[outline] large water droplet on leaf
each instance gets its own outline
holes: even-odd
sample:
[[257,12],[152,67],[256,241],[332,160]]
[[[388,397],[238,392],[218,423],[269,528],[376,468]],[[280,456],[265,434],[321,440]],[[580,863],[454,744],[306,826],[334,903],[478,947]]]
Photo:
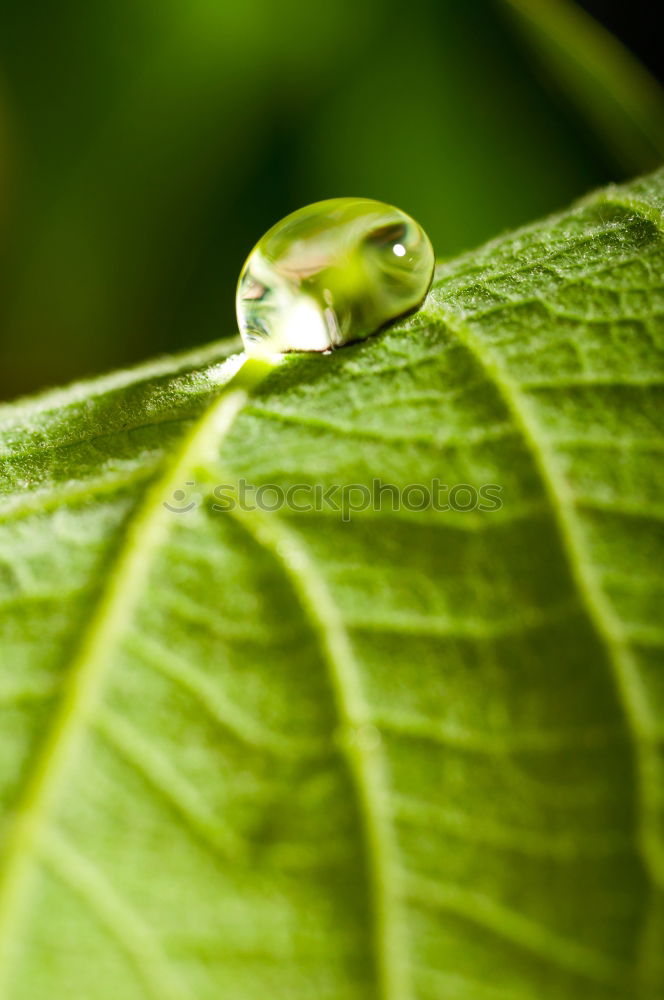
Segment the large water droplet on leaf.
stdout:
[[425,297],[433,278],[434,252],[426,233],[411,217],[391,206],[370,199],[342,198],[314,203],[286,217],[263,236],[246,260],[239,279],[236,303],[238,322],[247,353],[264,357],[291,351],[326,351],[371,335],[387,323],[417,308]]

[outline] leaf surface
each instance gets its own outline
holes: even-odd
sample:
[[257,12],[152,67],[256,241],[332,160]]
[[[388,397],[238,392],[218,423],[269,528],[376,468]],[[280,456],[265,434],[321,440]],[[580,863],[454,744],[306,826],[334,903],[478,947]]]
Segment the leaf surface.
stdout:
[[[3,504],[0,513],[0,997],[4,1000],[206,1000],[219,997],[336,1000],[660,1000],[664,995],[664,816],[662,800],[664,543],[662,397],[664,382],[664,171],[627,186],[599,192],[572,209],[440,267],[422,311],[367,341],[326,356],[291,357],[258,385],[236,380],[220,346],[0,408]],[[215,510],[215,487],[360,484],[500,486],[498,510],[373,509],[355,512]]]

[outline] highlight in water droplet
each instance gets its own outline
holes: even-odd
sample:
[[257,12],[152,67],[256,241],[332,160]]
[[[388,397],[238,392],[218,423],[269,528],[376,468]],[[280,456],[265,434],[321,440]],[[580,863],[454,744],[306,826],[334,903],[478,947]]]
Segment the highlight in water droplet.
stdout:
[[236,303],[238,323],[248,355],[268,357],[292,351],[325,352],[345,344],[368,337],[389,322],[420,307],[432,282],[435,262],[433,248],[424,230],[409,216],[398,209],[370,199],[342,198],[314,203],[290,215],[269,230],[252,251],[244,265],[238,284]]

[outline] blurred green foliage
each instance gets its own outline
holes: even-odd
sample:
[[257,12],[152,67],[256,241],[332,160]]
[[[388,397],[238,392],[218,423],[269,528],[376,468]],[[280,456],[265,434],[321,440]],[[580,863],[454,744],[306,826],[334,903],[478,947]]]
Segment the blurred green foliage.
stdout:
[[[632,138],[622,127],[632,112],[611,106],[612,70],[594,91],[594,73],[578,87],[578,62],[567,52],[564,30],[548,48],[544,43],[558,6],[545,0],[520,5],[480,0],[467,4],[446,0],[338,0],[326,5],[303,0],[186,0],[117,0],[113,3],[0,0],[0,234],[2,241],[0,292],[0,396],[8,396],[234,333],[233,290],[241,264],[257,238],[276,220],[310,200],[357,194],[394,203],[415,216],[431,234],[438,256],[446,256],[563,204],[591,187],[657,162],[656,143],[634,143],[634,156],[623,155]],[[602,36],[585,15],[586,47],[602,65]],[[663,105],[655,84],[643,117],[654,122]],[[633,78],[634,60],[614,43],[626,59],[617,72]],[[614,143],[605,137],[615,121]],[[631,106],[640,108],[638,86]]]

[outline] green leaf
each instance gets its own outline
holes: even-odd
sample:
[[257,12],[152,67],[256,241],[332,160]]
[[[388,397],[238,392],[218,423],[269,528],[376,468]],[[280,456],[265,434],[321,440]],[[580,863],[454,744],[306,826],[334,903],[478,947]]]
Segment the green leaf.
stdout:
[[[0,802],[0,999],[5,1000],[250,1000],[272,996],[296,1000],[660,1000],[664,995],[664,859],[662,623],[664,544],[662,393],[664,385],[664,171],[600,193],[568,211],[441,266],[424,310],[379,335],[328,356],[291,357],[258,385],[251,364],[232,382],[224,346],[114,375],[0,409],[3,502],[0,512]],[[215,486],[238,487],[242,477],[255,486],[365,484],[497,484],[503,506],[493,510],[363,510],[346,521],[335,511],[215,511]],[[170,511],[177,490],[187,490],[196,508],[180,514]]]

